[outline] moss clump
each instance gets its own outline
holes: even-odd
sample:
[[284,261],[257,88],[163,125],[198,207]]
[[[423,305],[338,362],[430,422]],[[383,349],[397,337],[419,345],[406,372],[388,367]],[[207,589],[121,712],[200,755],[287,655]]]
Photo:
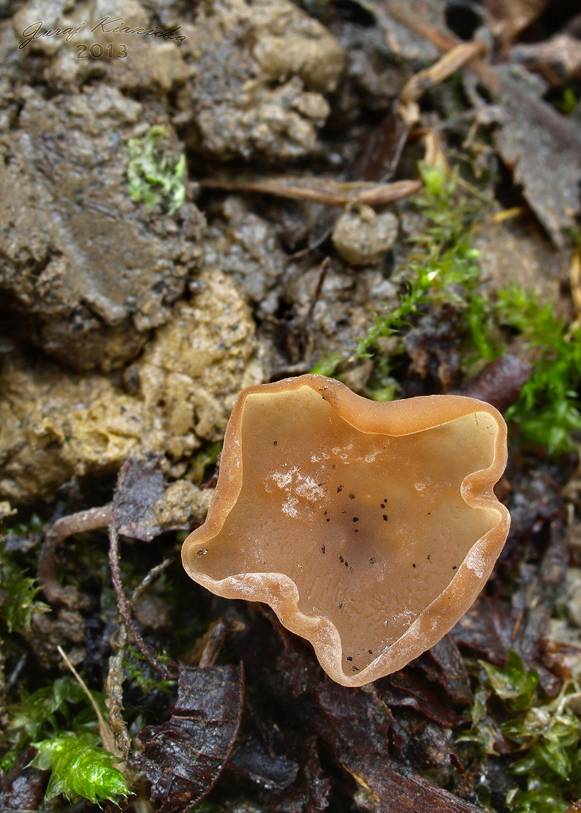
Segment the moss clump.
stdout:
[[[416,325],[422,315],[449,305],[454,306],[460,313],[458,328],[462,344],[464,372],[470,375],[506,351],[511,341],[516,338],[533,360],[533,374],[523,388],[519,400],[504,414],[522,445],[545,447],[552,454],[574,451],[573,433],[581,431],[581,404],[577,390],[581,382],[581,325],[570,326],[556,315],[553,303],[542,303],[536,294],[514,285],[485,296],[482,291],[478,251],[473,248],[471,242],[475,227],[483,212],[482,205],[459,195],[457,187],[458,175],[447,171],[442,163],[437,168],[420,165],[426,193],[415,202],[426,220],[426,230],[413,238],[415,248],[401,285],[398,306],[386,314],[377,314],[374,323],[357,345],[354,358],[373,359],[374,367],[368,386],[368,395],[378,400],[390,400],[400,395],[401,389],[394,372],[405,355],[403,336]],[[391,338],[392,344],[388,354],[380,349],[381,339]]]
[[130,160],[127,169],[127,179],[128,189],[132,202],[142,202],[150,208],[162,203],[167,209],[167,215],[173,215],[185,202],[186,188],[183,181],[186,165],[185,153],[176,161],[164,151],[163,143],[167,133],[163,126],[153,126],[144,138],[130,138],[127,145]]
[[[520,656],[511,650],[505,668],[500,668],[484,661],[473,664],[478,673],[479,682],[471,714],[472,728],[458,739],[457,743],[473,741],[482,755],[496,756],[504,762],[508,771],[514,778],[514,786],[508,793],[505,801],[506,809],[512,813],[565,813],[573,801],[581,797],[581,758],[579,750],[579,719],[570,707],[579,698],[579,687],[574,680],[565,681],[558,697],[548,701],[540,696],[538,673],[534,670],[527,670]],[[513,748],[507,755],[505,745],[502,756],[496,751],[496,744],[503,736]]]

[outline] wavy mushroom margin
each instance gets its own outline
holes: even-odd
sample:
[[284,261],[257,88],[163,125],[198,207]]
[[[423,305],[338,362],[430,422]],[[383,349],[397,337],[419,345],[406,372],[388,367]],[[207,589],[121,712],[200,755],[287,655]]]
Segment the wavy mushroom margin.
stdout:
[[[270,606],[286,628],[310,641],[321,666],[334,681],[348,687],[359,687],[400,669],[439,641],[469,609],[488,579],[507,538],[510,525],[510,513],[494,495],[493,488],[502,475],[507,462],[506,425],[499,411],[488,403],[472,398],[456,395],[423,396],[386,403],[373,402],[354,393],[338,381],[318,375],[304,375],[272,383],[253,386],[242,391],[236,401],[226,430],[218,483],[205,523],[189,535],[183,544],[182,559],[185,570],[192,579],[212,592],[223,597],[265,602]],[[487,468],[470,473],[461,483],[461,496],[470,507],[492,509],[498,513],[498,523],[474,543],[446,589],[424,609],[403,635],[386,651],[355,675],[346,675],[342,667],[340,632],[330,620],[322,616],[306,616],[298,607],[299,593],[296,585],[289,576],[281,573],[238,573],[221,580],[214,580],[197,569],[197,551],[208,546],[220,531],[241,490],[243,476],[241,431],[244,402],[253,393],[293,391],[305,386],[323,393],[337,414],[360,432],[404,436],[445,424],[471,413],[486,412],[493,417],[497,427],[493,463]]]

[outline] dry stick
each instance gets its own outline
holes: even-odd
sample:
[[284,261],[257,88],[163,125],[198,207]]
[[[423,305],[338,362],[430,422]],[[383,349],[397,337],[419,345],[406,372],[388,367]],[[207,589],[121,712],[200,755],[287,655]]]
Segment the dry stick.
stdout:
[[331,262],[329,257],[326,257],[321,264],[319,276],[310,306],[303,323],[302,330],[305,332],[310,326],[316,304],[319,299],[326,276]]
[[146,588],[160,575],[166,570],[168,566],[176,560],[176,555],[167,558],[159,564],[151,569],[138,586],[134,590],[131,597],[128,602],[129,607],[133,609],[139,598]]
[[408,28],[431,42],[441,51],[451,50],[460,41],[450,32],[444,32],[435,25],[410,11],[406,5],[398,0],[384,0],[377,4],[397,21]]
[[570,280],[572,297],[576,313],[576,318],[567,331],[566,340],[570,340],[573,333],[581,326],[581,246],[577,246],[574,250],[571,261],[570,272]]
[[3,692],[6,697],[17,682],[21,672],[25,665],[28,657],[27,653],[24,653],[20,658],[17,663],[14,669],[5,684]]
[[[435,25],[423,19],[418,15],[414,15],[400,0],[383,0],[378,5],[394,19],[432,43],[435,47],[444,52],[450,51],[462,43],[452,32],[443,31]],[[492,90],[498,90],[500,86],[499,79],[490,66],[480,59],[472,59],[467,67],[471,70]]]
[[372,206],[381,206],[404,198],[416,193],[423,186],[420,180],[406,180],[378,186],[365,183],[342,184],[342,189],[333,190],[315,189],[305,186],[293,186],[266,180],[262,181],[224,181],[212,179],[201,180],[200,185],[206,188],[264,194],[339,207],[343,207],[349,203],[360,202]]
[[91,693],[83,680],[59,644],[57,650],[61,656],[88,698],[96,714],[99,726],[99,730],[104,749],[118,757],[122,757],[121,753],[118,749],[115,742],[110,728],[108,724],[104,719]]
[[[512,104],[518,104],[528,117],[544,126],[555,138],[572,150],[581,150],[581,137],[578,129],[565,116],[560,116],[543,101],[534,99],[522,92],[516,84],[507,80],[499,75],[492,66],[480,59],[474,58],[465,67],[472,71],[488,89],[494,93],[502,92]],[[449,51],[460,44],[459,40],[448,32],[444,32],[434,25],[421,19],[418,15],[413,15],[400,0],[383,0],[378,6],[396,20],[408,28],[431,42],[441,51]]]
[[397,201],[414,194],[422,188],[423,182],[419,180],[410,180],[400,181],[378,187],[360,193],[355,199],[358,202],[371,206],[380,206]]
[[122,619],[120,621],[115,641],[111,640],[113,652],[109,658],[109,667],[104,686],[106,698],[105,700],[109,715],[109,725],[119,751],[127,757],[131,747],[131,740],[122,713],[124,709],[123,702],[123,685],[125,678],[124,659],[128,641],[127,628]]
[[[137,630],[131,616],[130,606],[123,589],[120,572],[119,559],[118,512],[114,506],[111,515],[111,521],[109,527],[109,537],[110,541],[109,554],[110,568],[119,611],[127,628],[131,633],[137,646],[147,661],[162,679],[175,679],[175,674],[171,673],[164,664],[159,661],[153,648],[144,642]],[[177,665],[172,663],[173,667],[177,669]]]
[[[123,685],[125,678],[124,663],[125,653],[128,643],[128,633],[126,624],[121,618],[115,640],[111,642],[114,651],[109,660],[109,668],[105,683],[106,703],[109,713],[109,725],[118,750],[127,757],[131,746],[131,740],[122,713],[124,709],[123,704]],[[132,608],[143,591],[156,577],[165,570],[175,557],[170,557],[152,569],[135,589],[128,605]]]
[[416,101],[431,87],[443,81],[456,71],[482,54],[485,48],[484,43],[471,41],[459,44],[445,54],[435,63],[427,69],[420,71],[410,78],[400,93],[399,102],[403,105]]

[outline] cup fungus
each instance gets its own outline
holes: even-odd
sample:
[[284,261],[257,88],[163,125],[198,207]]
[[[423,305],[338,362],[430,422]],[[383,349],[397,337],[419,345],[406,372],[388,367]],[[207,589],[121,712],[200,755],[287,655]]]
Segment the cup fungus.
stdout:
[[436,643],[470,607],[489,576],[506,539],[510,522],[508,510],[496,499],[492,489],[506,465],[506,426],[498,410],[474,398],[450,395],[420,397],[388,403],[372,402],[355,394],[339,382],[313,374],[248,388],[238,396],[226,433],[219,479],[206,522],[185,540],[182,556],[189,577],[220,596],[267,602],[285,627],[311,641],[322,668],[339,684],[358,687],[397,670]]

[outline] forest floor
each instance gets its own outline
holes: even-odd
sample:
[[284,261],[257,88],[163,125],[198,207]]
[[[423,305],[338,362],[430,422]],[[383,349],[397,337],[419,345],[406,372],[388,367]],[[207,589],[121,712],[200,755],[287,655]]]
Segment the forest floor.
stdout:
[[[296,0],[141,0],[0,0],[0,645],[0,810],[255,813],[425,812],[572,813],[581,811],[581,220],[581,2],[550,0]],[[373,402],[447,393],[470,395],[497,406],[508,423],[509,463],[495,490],[513,518],[506,545],[482,594],[449,634],[405,667],[361,688],[346,688],[324,674],[309,643],[286,630],[265,604],[216,597],[187,577],[179,559],[184,538],[204,522],[220,472],[220,452],[230,412],[242,388],[309,373],[332,377]]]

